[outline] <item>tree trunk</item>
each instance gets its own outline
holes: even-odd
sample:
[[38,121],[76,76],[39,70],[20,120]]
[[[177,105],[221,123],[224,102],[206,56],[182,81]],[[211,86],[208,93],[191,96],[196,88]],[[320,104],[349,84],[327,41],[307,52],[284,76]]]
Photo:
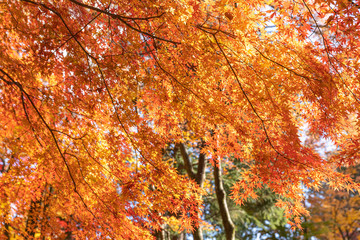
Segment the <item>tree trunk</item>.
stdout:
[[185,232],[181,232],[179,235],[175,236],[172,237],[171,240],[186,240],[185,236],[186,238],[186,236]]
[[163,225],[161,229],[161,230],[156,232],[155,234],[156,240],[167,240],[165,230],[163,227]]
[[[183,143],[180,143],[179,146],[182,157],[184,162],[185,170],[187,171],[188,175],[191,179],[195,180],[198,185],[202,188],[204,183],[205,178],[206,160],[204,153],[200,153],[198,161],[198,168],[196,174],[194,173],[191,161]],[[193,234],[192,232],[194,240],[203,240],[203,235],[202,228],[200,225],[199,227],[194,229]],[[204,142],[202,142],[200,148],[200,152],[204,144]],[[198,212],[200,218],[200,211],[199,213]]]
[[223,224],[226,237],[227,240],[234,240],[235,238],[235,228],[234,224],[231,219],[226,200],[226,193],[224,189],[222,180],[221,163],[221,159],[218,159],[218,161],[214,166],[215,189],[218,202]]

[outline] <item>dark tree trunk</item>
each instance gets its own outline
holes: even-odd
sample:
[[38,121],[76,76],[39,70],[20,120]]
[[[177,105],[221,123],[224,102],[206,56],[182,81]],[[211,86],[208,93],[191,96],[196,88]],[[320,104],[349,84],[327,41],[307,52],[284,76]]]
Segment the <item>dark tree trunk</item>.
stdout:
[[221,163],[221,159],[218,159],[218,161],[214,166],[214,170],[215,188],[217,199],[219,206],[220,212],[222,219],[223,224],[226,237],[227,240],[234,240],[235,238],[235,228],[234,224],[231,219],[226,200],[226,193],[224,189],[222,180]]
[[171,240],[186,240],[185,236],[186,238],[186,234],[183,232],[182,231],[179,235],[175,236],[172,237]]
[[162,228],[161,230],[156,232],[155,234],[156,240],[167,240],[165,230]]
[[[201,189],[202,188],[204,183],[205,178],[206,160],[204,153],[200,153],[198,161],[198,168],[196,174],[194,173],[191,161],[183,143],[180,143],[179,146],[182,157],[184,161],[185,170],[187,171],[188,175],[191,179],[195,180]],[[193,234],[192,232],[194,240],[203,240],[203,235],[202,228],[200,225],[199,227],[194,229]],[[200,146],[200,152],[204,145],[204,142],[202,142]],[[198,214],[199,214],[200,217],[200,211]]]

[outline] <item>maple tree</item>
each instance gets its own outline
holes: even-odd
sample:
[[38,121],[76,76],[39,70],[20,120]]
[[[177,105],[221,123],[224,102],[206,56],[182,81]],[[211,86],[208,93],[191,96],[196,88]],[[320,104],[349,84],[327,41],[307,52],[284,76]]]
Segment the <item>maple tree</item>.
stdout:
[[[309,219],[310,225],[309,231],[310,235],[321,238],[332,239],[359,239],[359,220],[360,212],[359,208],[360,198],[358,194],[351,193],[344,191],[334,191],[333,189],[329,189],[327,186],[323,186],[319,192],[314,192],[310,194],[307,200],[310,206],[309,210],[311,214]],[[353,166],[342,170],[344,172],[350,173],[353,178],[358,182],[359,180],[359,166]]]
[[[302,194],[304,187],[317,189],[324,180],[335,189],[358,190],[359,186],[348,176],[336,171],[336,167],[358,162],[359,137],[357,133],[360,89],[357,77],[359,69],[359,1],[317,1],[198,1],[190,0],[168,1],[43,0],[9,0],[1,4],[0,82],[1,192],[1,224],[4,236],[12,235],[24,239],[69,236],[81,238],[151,239],[171,213],[176,217],[181,230],[198,229],[203,193],[200,181],[177,173],[172,156],[165,158],[164,151],[172,144],[204,142],[200,153],[219,171],[223,164],[231,166],[233,158],[249,166],[233,187],[231,197],[239,204],[257,196],[256,190],[266,186],[282,199],[277,202],[298,227],[301,214],[306,214]],[[329,138],[339,146],[340,152],[330,160],[324,159],[312,149],[301,144],[298,130],[307,123],[310,132]],[[275,31],[268,31],[270,23],[274,25]]]

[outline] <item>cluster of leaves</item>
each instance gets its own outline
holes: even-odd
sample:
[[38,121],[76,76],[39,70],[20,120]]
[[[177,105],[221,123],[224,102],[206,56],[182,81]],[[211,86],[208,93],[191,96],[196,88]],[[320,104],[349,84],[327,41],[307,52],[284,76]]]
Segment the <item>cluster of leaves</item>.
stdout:
[[[232,188],[232,198],[240,205],[258,196],[264,186],[279,198],[275,205],[285,208],[285,215],[300,227],[300,216],[307,213],[303,205],[303,188],[318,188],[321,182],[327,182],[332,188],[358,190],[360,186],[347,175],[336,171],[336,167],[357,162],[360,139],[357,133],[360,91],[358,78],[359,64],[359,1],[294,1],[290,0],[254,1],[134,0],[129,1],[99,0],[9,0],[0,5],[0,80],[1,208],[0,223],[5,235],[12,234],[20,238],[55,238],[72,235],[78,238],[151,239],[170,216],[175,216],[180,231],[197,229],[201,216],[203,182],[187,164],[187,176],[180,174],[174,163],[175,155],[164,157],[167,147],[185,143],[191,147],[201,142],[200,155],[211,163],[216,174],[221,173],[221,163],[230,167],[234,158],[247,167]],[[306,123],[310,132],[332,139],[342,151],[329,162],[311,148],[300,144],[299,129]],[[268,31],[269,23],[273,23],[276,31]],[[222,192],[222,184],[218,182],[216,191]]]

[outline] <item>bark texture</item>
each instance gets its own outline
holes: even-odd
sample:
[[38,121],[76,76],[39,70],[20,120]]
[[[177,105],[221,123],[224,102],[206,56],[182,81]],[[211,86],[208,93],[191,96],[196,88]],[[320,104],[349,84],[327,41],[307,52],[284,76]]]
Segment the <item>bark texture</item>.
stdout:
[[215,189],[216,195],[219,206],[221,216],[223,224],[226,237],[227,240],[235,240],[235,226],[231,219],[226,200],[226,193],[223,186],[222,176],[221,165],[221,159],[218,159],[218,162],[214,165],[214,169]]
[[[192,179],[195,180],[198,185],[202,188],[204,183],[205,178],[206,160],[205,155],[202,153],[199,154],[197,172],[195,173],[189,156],[183,143],[180,143],[179,146],[180,150],[184,163],[184,167],[187,172],[188,176]],[[194,240],[203,240],[203,235],[202,228],[201,226],[199,227],[194,229],[193,234],[192,232]],[[204,142],[202,142],[200,146],[200,152],[204,145]]]

